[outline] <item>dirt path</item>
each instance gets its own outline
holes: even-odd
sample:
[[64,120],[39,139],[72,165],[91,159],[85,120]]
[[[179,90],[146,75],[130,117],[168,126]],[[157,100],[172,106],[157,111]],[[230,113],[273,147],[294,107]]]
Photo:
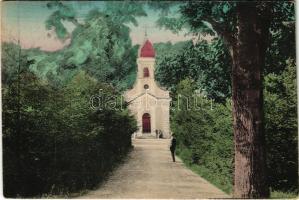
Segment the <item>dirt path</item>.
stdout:
[[79,198],[185,198],[229,198],[229,196],[188,169],[183,165],[182,161],[177,158],[177,162],[173,163],[171,159],[169,148],[169,140],[143,139],[133,140],[134,149],[130,154],[127,161],[117,169],[99,189],[90,192]]

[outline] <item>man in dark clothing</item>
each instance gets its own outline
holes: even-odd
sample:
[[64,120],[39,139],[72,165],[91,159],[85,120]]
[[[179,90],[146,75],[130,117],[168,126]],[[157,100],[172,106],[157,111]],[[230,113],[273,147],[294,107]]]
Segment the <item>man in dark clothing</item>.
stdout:
[[159,131],[159,137],[160,139],[163,138],[163,133],[160,129]]
[[172,137],[170,148],[171,153],[173,161],[174,163],[175,161],[175,155],[176,143],[176,139],[174,134]]

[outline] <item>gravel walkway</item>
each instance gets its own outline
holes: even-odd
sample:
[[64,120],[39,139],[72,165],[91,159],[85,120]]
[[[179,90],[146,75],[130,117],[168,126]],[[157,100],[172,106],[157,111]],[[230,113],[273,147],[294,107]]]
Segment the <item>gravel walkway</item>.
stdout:
[[229,196],[208,182],[185,167],[180,159],[177,158],[177,162],[173,163],[171,159],[171,155],[169,149],[170,140],[162,139],[135,139],[133,141],[134,149],[130,154],[126,162],[117,169],[99,189],[87,193],[87,194],[78,198],[170,198],[174,199],[215,198],[229,198]]

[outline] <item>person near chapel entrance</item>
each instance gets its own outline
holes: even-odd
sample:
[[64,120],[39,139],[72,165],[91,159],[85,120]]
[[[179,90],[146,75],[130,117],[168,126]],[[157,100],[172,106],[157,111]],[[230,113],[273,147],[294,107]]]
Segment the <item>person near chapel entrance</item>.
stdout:
[[175,156],[176,142],[176,138],[174,134],[172,136],[170,147],[171,154],[172,156],[173,162],[175,162]]
[[156,136],[156,138],[159,139],[159,133],[157,129],[155,130]]

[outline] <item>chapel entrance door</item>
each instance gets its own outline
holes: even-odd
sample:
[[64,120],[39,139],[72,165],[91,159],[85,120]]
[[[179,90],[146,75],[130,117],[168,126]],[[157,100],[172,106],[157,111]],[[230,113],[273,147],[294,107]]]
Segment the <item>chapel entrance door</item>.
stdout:
[[150,114],[146,113],[144,115],[143,113],[142,120],[142,129],[143,127],[142,132],[145,133],[150,133],[151,131],[151,127]]

